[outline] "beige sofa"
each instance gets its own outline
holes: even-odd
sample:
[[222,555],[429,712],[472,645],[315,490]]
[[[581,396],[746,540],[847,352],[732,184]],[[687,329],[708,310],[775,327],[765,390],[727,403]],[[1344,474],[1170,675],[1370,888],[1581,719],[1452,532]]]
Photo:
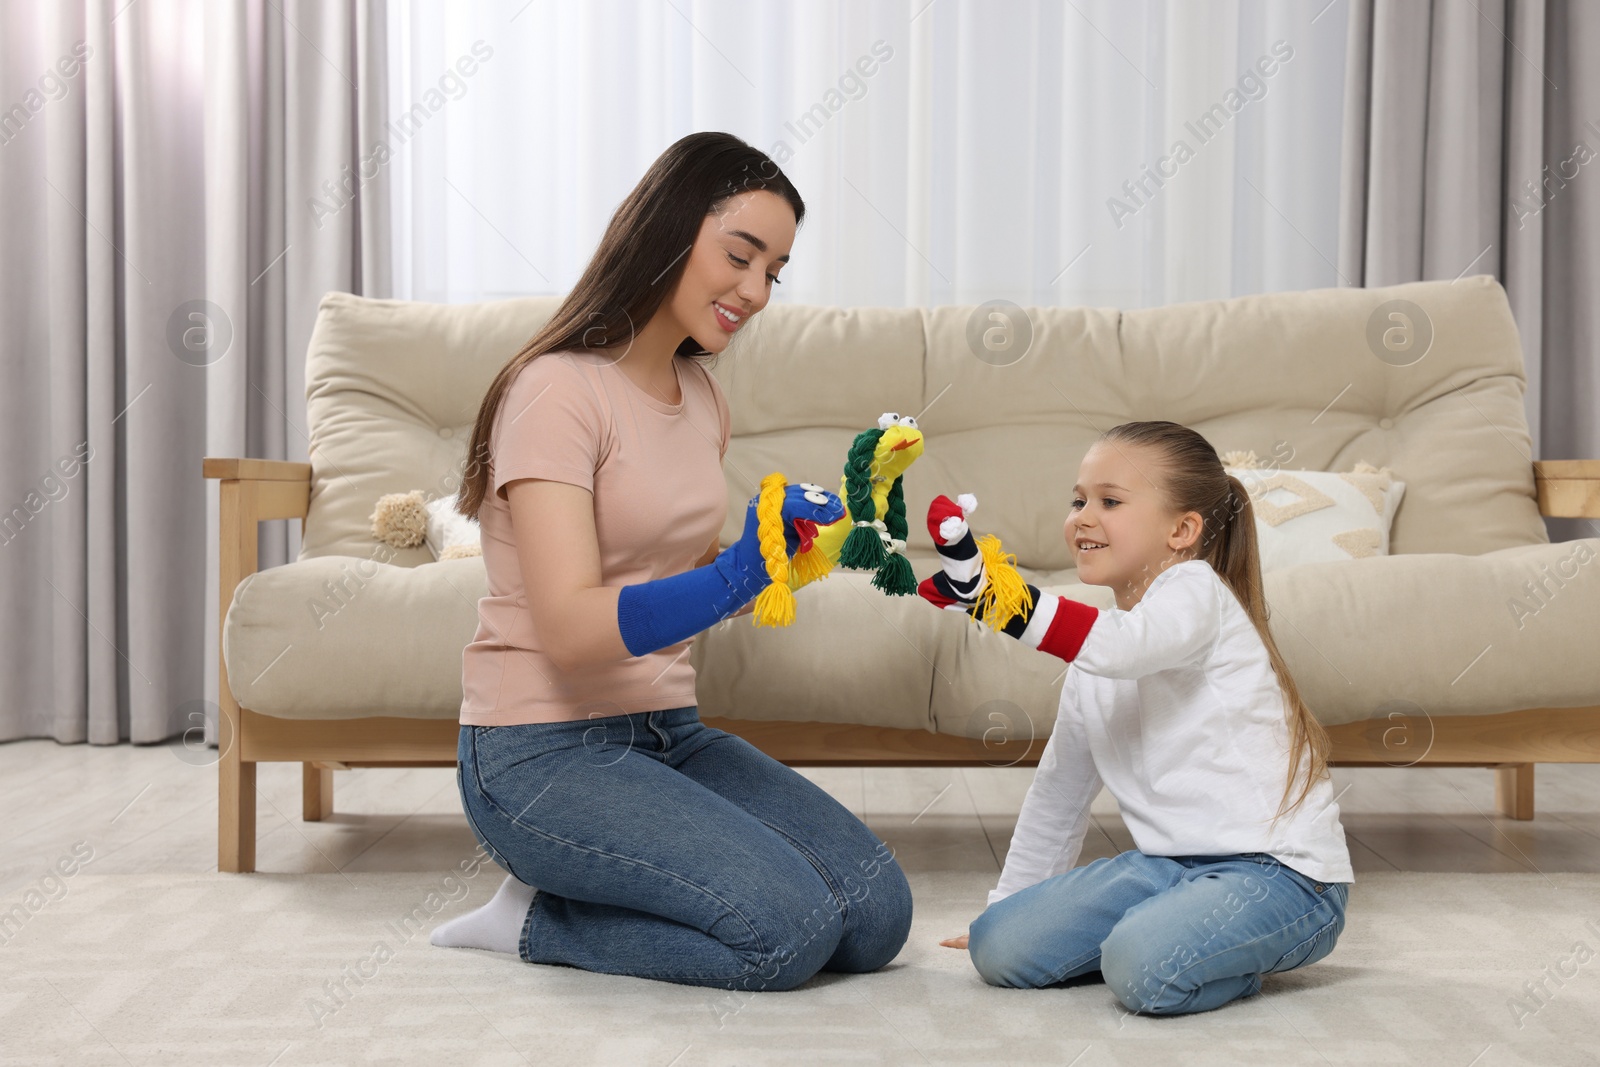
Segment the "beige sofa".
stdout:
[[[734,437],[726,461],[730,507],[723,543],[738,535],[745,501],[766,472],[835,485],[851,437],[887,411],[919,414],[928,448],[906,479],[912,561],[919,580],[938,565],[919,518],[937,492],[975,491],[981,498],[978,528],[999,534],[1027,577],[1042,587],[1108,607],[1109,590],[1077,584],[1061,531],[1078,465],[1096,432],[1125,420],[1167,418],[1197,428],[1218,448],[1293,455],[1286,468],[1348,471],[1358,460],[1391,467],[1407,485],[1387,557],[1303,565],[1266,576],[1275,634],[1309,704],[1332,731],[1339,763],[1494,766],[1501,813],[1531,818],[1533,763],[1600,760],[1600,564],[1574,563],[1575,543],[1549,544],[1542,514],[1600,517],[1600,462],[1531,463],[1520,346],[1503,289],[1489,276],[1455,282],[1273,294],[1142,310],[1027,308],[1027,354],[997,358],[969,340],[987,323],[986,309],[770,307],[713,368],[731,403]],[[486,579],[479,558],[434,562],[425,548],[392,550],[372,539],[368,518],[380,494],[415,489],[454,494],[472,422],[489,378],[555,307],[554,297],[452,306],[365,299],[337,292],[324,296],[307,356],[310,464],[208,458],[205,474],[221,479],[223,659],[219,869],[254,869],[254,766],[261,761],[302,762],[305,819],[330,813],[334,770],[357,766],[454,764],[462,646],[471,639]],[[755,628],[747,617],[719,625],[692,643],[702,717],[792,764],[1033,764],[1049,732],[1064,665],[913,598],[886,598],[861,574],[839,571],[799,593],[797,622],[788,629]],[[1401,367],[1368,342],[1380,304],[1409,300],[1431,338],[1421,358]],[[302,517],[304,550],[293,564],[256,572],[256,523]],[[1546,588],[1535,615],[1510,609],[1531,579]]]

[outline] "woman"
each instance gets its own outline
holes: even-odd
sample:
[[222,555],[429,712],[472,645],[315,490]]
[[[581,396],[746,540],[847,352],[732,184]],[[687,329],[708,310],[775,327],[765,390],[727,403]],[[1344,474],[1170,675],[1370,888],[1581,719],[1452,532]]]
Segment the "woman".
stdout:
[[[756,542],[754,500],[748,505],[744,537],[719,553],[717,536],[728,510],[722,464],[731,420],[718,384],[696,357],[719,354],[769,299],[805,211],[799,194],[768,156],[727,134],[700,132],[672,144],[620,205],[583,276],[549,321],[498,374],[479,409],[458,509],[480,520],[490,595],[479,602],[479,629],[464,653],[458,783],[473,834],[510,876],[486,906],[437,928],[432,943],[518,953],[523,960],[727,989],[791,989],[821,970],[871,972],[895,958],[908,936],[912,907],[906,878],[882,841],[825,791],[736,736],[701,724],[686,642],[715,621],[745,612],[768,579]],[[836,495],[791,485],[783,510],[790,555],[798,547],[795,520],[827,524],[844,513]]]

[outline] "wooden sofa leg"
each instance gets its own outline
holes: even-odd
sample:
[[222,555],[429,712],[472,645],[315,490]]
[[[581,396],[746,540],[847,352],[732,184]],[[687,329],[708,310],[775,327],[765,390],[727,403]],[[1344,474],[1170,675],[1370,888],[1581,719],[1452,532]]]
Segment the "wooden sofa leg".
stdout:
[[219,731],[218,790],[218,872],[237,873],[254,872],[256,868],[257,780],[255,761],[242,761],[242,714],[228,686],[225,662],[220,665],[221,691],[218,724]]
[[225,756],[219,763],[218,869],[222,872],[235,873],[254,872],[256,860],[256,763],[239,761],[236,750],[231,756]]
[[1529,763],[1499,765],[1495,769],[1495,801],[1498,812],[1504,817],[1519,820],[1530,820],[1534,818],[1534,776],[1535,764]]
[[333,769],[319,766],[313,762],[307,761],[302,764],[303,790],[303,821],[322,821],[333,814]]

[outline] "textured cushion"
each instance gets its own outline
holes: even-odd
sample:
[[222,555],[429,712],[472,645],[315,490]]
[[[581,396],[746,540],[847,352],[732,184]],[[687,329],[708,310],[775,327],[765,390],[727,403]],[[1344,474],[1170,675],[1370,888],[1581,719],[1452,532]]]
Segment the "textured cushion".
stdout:
[[1403,498],[1405,484],[1386,471],[1362,470],[1335,473],[1271,468],[1225,467],[1228,473],[1239,479],[1252,500],[1261,570],[1265,573],[1311,562],[1327,562],[1389,554],[1390,532],[1394,516]]

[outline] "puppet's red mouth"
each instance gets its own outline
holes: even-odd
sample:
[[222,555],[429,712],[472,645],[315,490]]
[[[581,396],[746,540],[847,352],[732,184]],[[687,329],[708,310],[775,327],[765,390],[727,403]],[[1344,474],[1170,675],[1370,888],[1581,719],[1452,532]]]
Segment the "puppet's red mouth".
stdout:
[[794,519],[792,523],[799,537],[799,546],[796,555],[809,551],[818,532],[818,525],[815,521],[806,519]]

